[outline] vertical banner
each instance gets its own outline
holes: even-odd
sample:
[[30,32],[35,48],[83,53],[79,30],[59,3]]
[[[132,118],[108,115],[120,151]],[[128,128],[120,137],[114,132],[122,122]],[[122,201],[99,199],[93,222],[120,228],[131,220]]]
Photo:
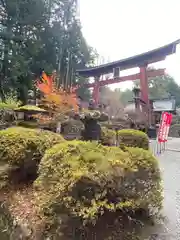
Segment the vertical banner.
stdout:
[[158,132],[157,137],[157,153],[161,153],[163,149],[164,151],[165,149],[165,143],[167,142],[168,138],[169,131],[172,120],[172,114],[167,112],[163,112],[161,117],[161,121]]

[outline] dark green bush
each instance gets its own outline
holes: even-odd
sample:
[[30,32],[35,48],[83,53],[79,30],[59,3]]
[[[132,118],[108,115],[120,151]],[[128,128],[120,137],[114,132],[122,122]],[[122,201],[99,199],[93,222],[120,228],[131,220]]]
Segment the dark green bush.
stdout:
[[149,149],[149,140],[147,135],[143,132],[138,130],[130,129],[125,129],[118,131],[118,140],[120,144],[124,144],[125,146],[132,147],[136,147],[146,149],[146,150]]
[[116,139],[116,132],[112,130],[105,127],[101,127],[101,138],[100,140],[102,145],[109,146],[115,145]]
[[[62,228],[67,227],[72,219],[77,222],[73,224],[74,228],[81,229],[75,224],[77,223],[83,225],[89,223],[95,224],[98,219],[106,212],[115,212],[119,210],[135,211],[139,209],[143,209],[148,212],[156,209],[160,210],[162,199],[161,195],[160,174],[157,159],[148,151],[137,148],[126,148],[126,152],[116,147],[107,147],[97,143],[93,142],[72,141],[59,144],[47,151],[39,166],[39,176],[36,181],[35,185],[37,192],[37,204],[41,212],[46,220],[51,220],[51,223],[55,224],[58,222],[56,229],[62,235]],[[74,239],[72,235],[70,239]]]
[[65,140],[59,135],[51,132],[40,130],[36,130],[18,127],[16,127],[0,131],[0,187],[2,187],[9,182],[16,182],[27,180],[35,177],[37,173],[37,168],[40,161],[46,150],[56,144],[61,142]]

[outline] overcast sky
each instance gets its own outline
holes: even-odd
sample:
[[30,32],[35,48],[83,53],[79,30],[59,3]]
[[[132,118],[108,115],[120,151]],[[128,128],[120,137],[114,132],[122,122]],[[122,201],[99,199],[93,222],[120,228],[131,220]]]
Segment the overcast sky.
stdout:
[[[83,33],[89,45],[97,49],[98,53],[107,60],[108,58],[112,61],[120,59],[151,50],[169,43],[180,38],[180,0],[80,0],[80,16],[83,29]],[[178,47],[175,55],[168,57],[166,61],[155,66],[167,67],[167,72],[172,75],[180,85],[180,47]],[[116,87],[125,88],[131,86],[131,83],[125,82],[112,87]]]

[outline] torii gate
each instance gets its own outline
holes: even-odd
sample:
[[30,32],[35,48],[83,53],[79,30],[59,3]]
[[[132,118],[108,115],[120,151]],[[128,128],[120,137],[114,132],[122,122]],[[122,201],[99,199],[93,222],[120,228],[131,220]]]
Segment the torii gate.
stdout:
[[[141,97],[141,101],[143,101],[147,107],[146,109],[148,112],[149,108],[148,83],[148,78],[164,75],[166,69],[151,70],[147,70],[149,64],[150,64],[165,60],[166,56],[176,53],[176,47],[180,40],[178,40],[164,46],[145,53],[128,58],[121,60],[109,63],[94,67],[84,69],[80,69],[76,71],[79,76],[90,77],[95,77],[95,83],[90,83],[83,85],[89,88],[93,88],[93,98],[97,106],[99,99],[99,91],[100,87],[111,84],[118,83],[131,80],[132,81],[139,79],[140,81]],[[141,70],[138,74],[128,75],[129,76],[120,77],[120,71],[129,69],[137,67]],[[114,73],[114,78],[105,80],[100,80],[100,76],[111,73]]]

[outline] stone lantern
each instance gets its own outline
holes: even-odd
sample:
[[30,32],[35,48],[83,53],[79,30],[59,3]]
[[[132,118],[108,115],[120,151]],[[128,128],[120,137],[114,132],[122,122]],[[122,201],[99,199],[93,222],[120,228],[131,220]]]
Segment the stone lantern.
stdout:
[[136,110],[140,110],[140,92],[141,92],[139,88],[135,88],[133,89],[135,104],[135,108]]

